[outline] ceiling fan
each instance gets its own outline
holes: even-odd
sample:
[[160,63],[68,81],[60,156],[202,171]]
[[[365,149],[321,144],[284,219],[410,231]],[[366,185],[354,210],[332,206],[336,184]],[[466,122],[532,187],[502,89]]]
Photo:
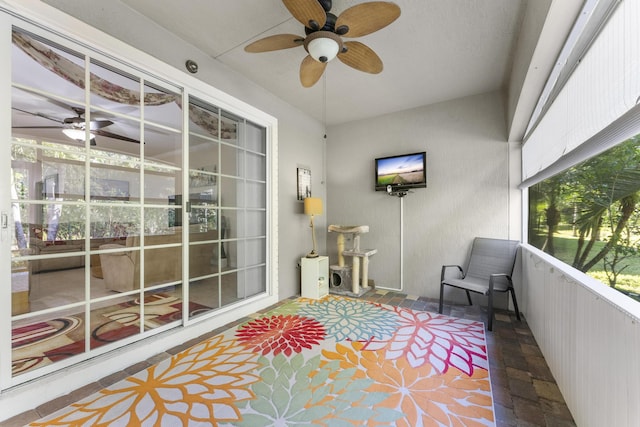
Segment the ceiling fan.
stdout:
[[382,72],[383,63],[376,53],[363,43],[356,41],[343,41],[341,37],[352,38],[368,35],[389,25],[400,16],[400,8],[394,3],[382,1],[367,2],[348,8],[338,16],[331,14],[332,0],[282,0],[285,6],[297,21],[304,25],[306,37],[290,34],[281,34],[265,37],[246,46],[244,51],[252,53],[266,52],[303,46],[309,54],[303,59],[300,69],[300,79],[303,87],[311,87],[320,79],[328,62],[336,57],[345,64],[360,71],[375,74]]
[[[78,107],[69,107],[77,116],[65,118],[61,120],[41,113],[35,113],[14,107],[14,110],[34,116],[43,118],[58,123],[58,126],[20,126],[12,127],[12,129],[61,129],[64,134],[70,138],[83,143],[86,136],[86,127],[87,123],[84,117],[85,109]],[[103,129],[113,124],[112,120],[92,120],[88,122],[90,134],[90,145],[96,146],[96,135],[135,143],[139,143],[139,141],[128,137],[110,132]]]

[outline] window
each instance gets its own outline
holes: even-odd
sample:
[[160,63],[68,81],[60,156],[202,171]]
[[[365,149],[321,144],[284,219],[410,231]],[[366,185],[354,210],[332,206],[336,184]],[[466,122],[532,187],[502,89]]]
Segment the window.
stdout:
[[633,298],[640,301],[640,135],[636,135],[610,149],[563,172],[529,187],[529,243]]

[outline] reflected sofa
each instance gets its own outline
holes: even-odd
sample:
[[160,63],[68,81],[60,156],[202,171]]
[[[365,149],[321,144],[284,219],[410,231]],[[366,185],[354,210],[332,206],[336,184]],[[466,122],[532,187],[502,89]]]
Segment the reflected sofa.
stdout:
[[[181,280],[182,272],[182,259],[181,230],[177,226],[174,233],[155,235],[148,235],[144,236],[145,252],[145,259],[144,282],[146,287],[162,283],[175,282]],[[99,250],[119,250],[100,254],[100,259],[104,281],[106,289],[123,292],[140,288],[140,236],[127,236],[125,245],[109,243],[100,246]],[[196,277],[219,272],[215,263],[215,250],[216,244],[191,245],[190,256],[190,277]],[[213,240],[217,239],[217,231],[210,231],[191,234],[191,241]],[[155,245],[178,244],[170,247],[154,248]]]
[[[47,255],[62,254],[70,252],[82,252],[85,248],[85,240],[68,240],[46,241],[35,238],[31,238],[29,244],[30,254],[35,255]],[[36,274],[42,272],[84,267],[85,265],[85,255],[77,255],[79,256],[39,259],[34,259],[29,262],[29,270],[31,274]],[[96,250],[102,245],[109,243],[115,243],[124,241],[124,238],[99,238],[95,239],[91,239],[90,250]]]

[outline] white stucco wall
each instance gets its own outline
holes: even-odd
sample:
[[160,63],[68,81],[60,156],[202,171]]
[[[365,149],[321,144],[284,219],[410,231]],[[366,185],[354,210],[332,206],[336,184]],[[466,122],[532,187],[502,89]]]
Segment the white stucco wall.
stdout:
[[[519,239],[520,234],[519,219],[520,213],[516,180],[510,179],[509,170],[518,175],[520,167],[511,165],[518,150],[507,143],[503,98],[499,91],[419,108],[330,128],[328,132],[327,159],[328,224],[369,225],[370,232],[361,236],[361,247],[379,249],[371,259],[369,274],[378,286],[400,288],[400,270],[402,265],[404,293],[437,298],[439,294],[439,278],[442,265],[463,263],[473,236]],[[374,190],[374,158],[419,151],[427,151],[428,187],[409,194],[403,199],[404,229],[400,229],[400,199]],[[327,243],[332,265],[337,262],[335,236],[328,234]],[[400,232],[404,232],[404,259],[400,259]]]

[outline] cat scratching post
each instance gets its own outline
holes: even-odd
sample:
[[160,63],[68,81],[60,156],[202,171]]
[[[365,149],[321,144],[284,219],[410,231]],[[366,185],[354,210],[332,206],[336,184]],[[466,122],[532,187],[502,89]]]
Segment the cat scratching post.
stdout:
[[[330,286],[330,292],[334,293],[345,294],[351,296],[361,296],[369,290],[368,281],[368,275],[369,257],[377,253],[377,249],[360,249],[360,234],[369,232],[369,226],[351,226],[329,225],[328,231],[337,233],[338,264],[330,267],[332,275],[332,286]],[[345,235],[352,235],[353,243],[353,247],[349,250],[345,250]],[[352,261],[350,266],[345,265],[344,256],[350,256]],[[351,283],[342,283],[346,281],[344,279],[351,277]],[[360,286],[360,278],[362,268],[362,286]],[[336,279],[340,279],[340,283],[336,283]]]

